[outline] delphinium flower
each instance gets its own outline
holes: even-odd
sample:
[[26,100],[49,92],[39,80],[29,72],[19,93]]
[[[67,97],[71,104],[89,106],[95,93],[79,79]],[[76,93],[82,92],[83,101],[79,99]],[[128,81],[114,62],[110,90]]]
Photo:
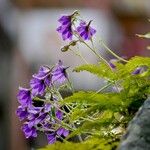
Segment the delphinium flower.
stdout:
[[61,16],[61,18],[57,21],[61,24],[57,29],[57,31],[62,34],[63,41],[64,40],[68,40],[66,39],[72,40],[73,32],[72,26],[74,19],[75,21],[76,15],[79,13],[76,11],[71,15],[65,15]]
[[44,94],[46,87],[45,82],[44,84],[44,79],[40,79],[42,80],[36,78],[32,78],[30,82],[30,85],[32,89],[32,93],[34,96],[39,95],[43,96],[42,95]]
[[22,129],[24,133],[26,138],[35,137],[37,137],[37,131],[35,127],[34,126],[30,127],[29,128],[28,123],[25,123],[22,127]]
[[110,67],[113,69],[117,68],[116,67],[116,66],[113,62],[109,62]]
[[112,59],[108,62],[110,66],[113,70],[114,69],[116,68],[115,62],[116,63],[120,61],[117,59]]
[[29,105],[31,105],[32,101],[31,96],[31,90],[29,89],[24,88],[20,87],[19,87],[19,91],[17,97],[18,101],[21,105],[25,107]]
[[43,79],[50,74],[51,69],[47,66],[41,66],[38,72],[38,73],[33,75],[34,78]]
[[141,67],[139,67],[135,69],[132,73],[133,75],[137,75],[140,74],[143,70],[143,68]]
[[19,105],[16,111],[17,116],[19,117],[20,121],[24,120],[28,115],[27,107],[24,107],[20,105],[20,107]]
[[81,21],[79,26],[77,27],[76,31],[80,36],[83,40],[91,40],[92,36],[96,33],[96,30],[90,26],[92,21],[91,20],[88,24],[84,21]]
[[[48,142],[51,143],[49,139],[50,137],[48,136],[50,133],[56,135],[57,139],[60,138],[58,137],[64,138],[69,134],[69,130],[68,130],[63,127],[62,126],[61,122],[63,121],[64,117],[64,111],[62,106],[59,106],[58,99],[57,92],[55,92],[53,87],[56,81],[57,82],[62,83],[66,80],[67,76],[66,69],[68,68],[63,66],[62,61],[59,61],[55,66],[50,69],[48,66],[42,66],[37,73],[33,75],[31,80],[30,81],[30,88],[28,89],[20,87],[19,90],[17,97],[20,104],[17,109],[16,112],[17,115],[21,121],[24,121],[22,128],[23,131],[26,138],[30,138],[38,136],[37,135],[38,131],[43,131],[47,137],[48,138]],[[45,89],[49,88],[49,90],[48,91]],[[50,97],[48,96],[46,95],[50,95]]]
[[58,65],[57,63],[56,68],[55,66],[52,72],[52,80],[53,82],[58,81],[56,82],[63,83],[68,77],[66,71],[66,70],[68,67],[63,66],[63,64],[61,60],[59,60]]
[[40,68],[37,74],[34,74],[33,77],[30,82],[30,85],[32,89],[32,94],[35,96],[39,94],[39,95],[43,95],[45,91],[46,87],[47,86],[51,86],[52,82],[51,77],[51,69],[49,67],[43,66],[41,67]]
[[64,128],[60,128],[54,132],[47,134],[48,143],[51,144],[53,144],[57,139],[58,138],[63,136],[64,137],[68,136],[69,132],[69,131]]

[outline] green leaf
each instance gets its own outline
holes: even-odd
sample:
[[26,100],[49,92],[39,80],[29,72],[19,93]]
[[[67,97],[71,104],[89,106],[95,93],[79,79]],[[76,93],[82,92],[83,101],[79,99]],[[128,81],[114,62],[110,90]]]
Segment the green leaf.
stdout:
[[110,69],[110,67],[104,63],[100,63],[99,65],[92,64],[88,64],[82,65],[78,67],[77,67],[73,70],[77,72],[83,71],[87,71],[93,74],[99,76],[97,77],[102,78],[112,80],[115,76],[114,72]]
[[63,104],[70,103],[74,103],[80,106],[81,106],[82,109],[83,105],[92,106],[96,108],[94,109],[104,110],[109,109],[111,110],[118,111],[120,107],[127,107],[127,103],[128,105],[127,101],[126,104],[123,104],[123,102],[119,94],[115,93],[96,93],[91,91],[83,92],[85,91],[80,91],[73,94],[73,95],[66,98],[62,101],[60,102]]
[[136,56],[132,58],[131,58],[127,64],[125,66],[125,70],[127,70],[129,72],[133,71],[134,69],[140,66],[145,66],[150,67],[150,58],[148,57],[142,57]]
[[54,143],[56,144],[49,145],[44,148],[38,149],[41,150],[76,150],[74,149],[83,150],[112,150],[117,148],[118,142],[112,139],[108,139],[106,140],[102,138],[91,138],[85,141],[80,143],[66,142],[63,143],[59,142]]

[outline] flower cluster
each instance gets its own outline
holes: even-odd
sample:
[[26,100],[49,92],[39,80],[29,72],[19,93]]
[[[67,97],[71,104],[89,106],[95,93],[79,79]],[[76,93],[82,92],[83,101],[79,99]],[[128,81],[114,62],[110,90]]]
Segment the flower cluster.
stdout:
[[[57,28],[57,31],[62,34],[62,39],[64,40],[68,40],[66,39],[72,40],[73,35],[77,36],[78,37],[83,40],[91,40],[92,36],[96,33],[96,30],[90,26],[90,25],[92,21],[89,21],[88,25],[85,21],[81,20],[80,21],[77,17],[79,15],[77,11],[76,11],[71,15],[64,15],[58,20],[61,25]],[[78,25],[77,28],[75,23],[79,20],[79,27]]]
[[[57,102],[59,101],[56,91],[54,91],[55,84],[56,82],[62,84],[67,79],[67,75],[66,71],[67,67],[63,66],[62,61],[59,61],[54,67],[50,68],[48,66],[44,66],[40,67],[38,73],[33,75],[31,80],[30,81],[30,89],[19,87],[19,91],[17,97],[18,101],[20,105],[17,110],[16,113],[21,121],[24,121],[22,128],[26,138],[35,137],[37,136],[37,131],[42,131],[46,134],[48,141],[49,144],[53,143],[59,138],[64,138],[69,134],[69,130],[65,128],[62,126],[62,122],[64,118],[64,112],[65,112],[62,108],[62,106],[59,106]],[[46,94],[50,94],[47,97]]]

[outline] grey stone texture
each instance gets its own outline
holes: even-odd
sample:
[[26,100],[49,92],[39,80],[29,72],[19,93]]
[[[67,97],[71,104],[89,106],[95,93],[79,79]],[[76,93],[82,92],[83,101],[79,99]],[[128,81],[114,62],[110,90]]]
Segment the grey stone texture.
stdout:
[[129,124],[127,131],[123,137],[122,136],[121,142],[117,150],[150,150],[150,98],[148,98],[144,103],[142,106],[136,114],[132,121]]

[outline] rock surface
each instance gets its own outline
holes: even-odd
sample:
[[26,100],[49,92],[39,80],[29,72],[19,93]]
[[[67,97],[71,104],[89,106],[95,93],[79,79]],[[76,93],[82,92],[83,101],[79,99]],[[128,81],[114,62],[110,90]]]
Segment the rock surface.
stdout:
[[143,105],[139,110],[133,119],[129,124],[126,134],[122,137],[120,146],[119,146],[117,150],[150,150],[150,98],[146,100]]

